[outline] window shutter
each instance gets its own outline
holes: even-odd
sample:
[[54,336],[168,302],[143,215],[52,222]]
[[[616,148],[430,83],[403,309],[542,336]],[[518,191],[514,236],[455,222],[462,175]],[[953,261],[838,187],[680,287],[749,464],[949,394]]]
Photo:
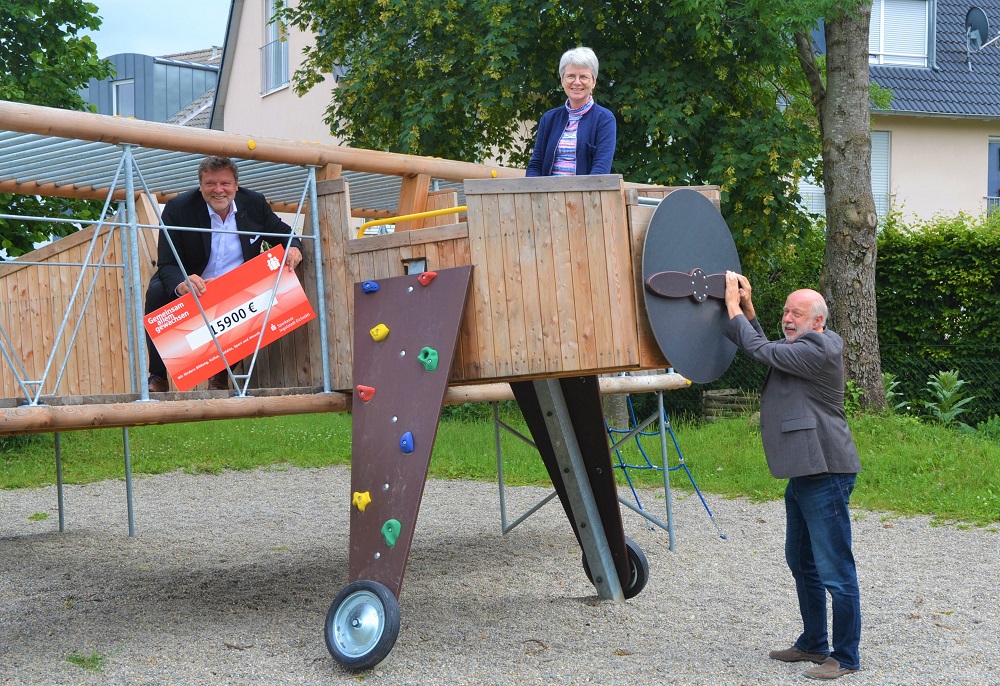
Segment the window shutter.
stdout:
[[890,131],[872,131],[871,136],[872,147],[871,158],[871,179],[872,189],[877,213],[880,218],[887,216],[890,206]]

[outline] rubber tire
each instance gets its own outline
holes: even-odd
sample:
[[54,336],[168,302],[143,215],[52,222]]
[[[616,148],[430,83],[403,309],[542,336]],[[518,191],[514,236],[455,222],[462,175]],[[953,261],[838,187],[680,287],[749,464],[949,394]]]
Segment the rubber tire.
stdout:
[[389,589],[378,582],[367,580],[358,580],[347,585],[338,594],[331,605],[326,617],[324,632],[327,648],[334,659],[342,666],[351,670],[365,670],[376,666],[387,658],[397,640],[400,627],[400,611],[397,599]]
[[[649,565],[648,560],[638,544],[626,535],[625,539],[630,565],[631,577],[627,582],[622,581],[623,595],[625,599],[633,598],[643,590],[648,580],[649,574]],[[582,560],[583,567],[588,580],[593,584],[593,577],[584,553]]]

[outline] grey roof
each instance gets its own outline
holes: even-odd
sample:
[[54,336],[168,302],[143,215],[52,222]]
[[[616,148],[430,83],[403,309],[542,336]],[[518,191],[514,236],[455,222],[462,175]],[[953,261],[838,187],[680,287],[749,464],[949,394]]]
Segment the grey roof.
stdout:
[[973,3],[984,10],[991,24],[991,38],[995,36],[1000,25],[1000,0],[937,0],[936,37],[935,59],[931,68],[871,65],[870,70],[872,81],[892,91],[892,100],[888,113],[910,113],[991,119],[1000,117],[1000,41],[972,54],[970,67],[966,60],[965,15]]
[[[70,185],[80,189],[105,191],[110,187],[121,157],[121,151],[118,145],[5,130],[0,130],[0,182],[11,181],[22,183],[54,184],[58,187]],[[147,188],[154,193],[173,194],[197,187],[197,168],[203,155],[134,146],[133,156]],[[240,171],[240,185],[264,194],[268,201],[298,204],[302,196],[308,173],[302,166],[257,160],[242,160],[235,157]],[[393,212],[397,211],[401,177],[345,170],[342,176],[348,180],[351,203],[354,209],[377,210]],[[463,184],[459,182],[436,181],[436,188],[458,190],[461,205],[464,201]],[[143,187],[139,177],[134,175],[135,188],[140,191]],[[125,188],[125,180],[119,177],[116,188]]]

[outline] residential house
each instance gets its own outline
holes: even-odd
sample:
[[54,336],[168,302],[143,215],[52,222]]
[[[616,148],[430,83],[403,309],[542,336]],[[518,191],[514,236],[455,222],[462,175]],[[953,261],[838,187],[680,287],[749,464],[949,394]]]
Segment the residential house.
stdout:
[[101,81],[92,78],[81,94],[86,101],[96,106],[98,113],[164,123],[171,123],[203,128],[207,127],[217,84],[222,52],[220,46],[209,49],[157,57],[133,53],[120,53],[107,58],[115,67],[115,74]]
[[989,36],[968,36],[966,17],[973,5],[967,0],[874,0],[869,41],[871,81],[891,91],[892,98],[888,110],[872,111],[872,183],[880,214],[890,206],[908,216],[929,218],[938,213],[954,214],[961,211],[978,216],[1000,197],[1000,42],[990,42],[1000,35],[1000,0],[984,0],[978,4],[990,23]]

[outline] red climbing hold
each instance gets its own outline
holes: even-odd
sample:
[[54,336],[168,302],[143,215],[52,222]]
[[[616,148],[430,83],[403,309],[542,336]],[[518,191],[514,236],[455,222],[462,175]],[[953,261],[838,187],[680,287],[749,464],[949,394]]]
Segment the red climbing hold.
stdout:
[[358,394],[362,401],[366,402],[370,401],[373,397],[375,393],[375,388],[373,387],[362,385],[357,385],[356,389]]
[[437,276],[437,272],[433,271],[425,271],[417,277],[418,281],[424,286],[428,286],[433,279]]

